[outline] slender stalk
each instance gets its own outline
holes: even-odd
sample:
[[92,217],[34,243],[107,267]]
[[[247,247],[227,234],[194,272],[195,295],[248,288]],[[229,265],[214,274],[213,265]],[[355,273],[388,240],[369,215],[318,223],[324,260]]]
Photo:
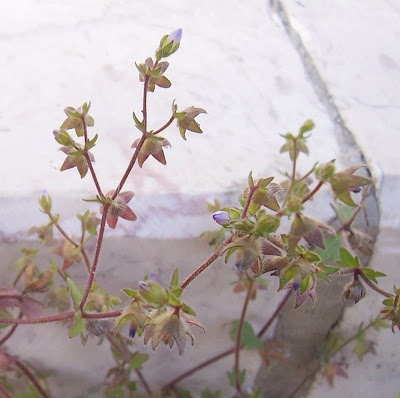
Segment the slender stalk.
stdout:
[[[39,324],[55,322],[63,321],[74,317],[75,312],[71,311],[72,312],[68,312],[51,316],[39,318],[24,319],[6,318],[2,318],[1,321],[2,324]],[[115,311],[100,313],[82,313],[83,318],[91,319],[95,319],[114,318],[122,314],[122,310]]]
[[[15,323],[6,334],[0,340],[0,346],[6,342],[13,334],[18,326],[18,325],[19,324]],[[21,319],[23,314],[21,310],[20,312],[17,319]]]
[[28,264],[24,266],[18,273],[12,285],[14,287],[16,286],[19,280],[24,273],[28,265]]
[[103,198],[104,196],[99,183],[98,179],[94,170],[93,165],[88,152],[86,145],[88,141],[87,126],[84,115],[81,116],[82,127],[83,125],[84,134],[85,146],[83,152],[94,183],[97,191],[100,198]]
[[108,212],[110,206],[107,202],[103,206],[103,212],[101,220],[98,239],[95,253],[92,266],[90,272],[86,285],[85,289],[80,305],[82,312],[84,312],[83,310],[92,285],[93,283],[97,266],[103,241],[106,221]]
[[171,125],[174,120],[175,120],[175,116],[173,114],[170,119],[160,128],[152,133],[153,135],[157,135],[158,134],[164,130]]
[[297,142],[296,138],[293,138],[293,147],[294,157],[292,163],[292,172],[290,181],[290,185],[286,196],[284,202],[284,206],[286,203],[286,202],[290,195],[292,191],[295,181],[296,176],[297,158]]
[[240,360],[241,340],[245,319],[250,299],[252,292],[252,287],[254,283],[254,279],[249,279],[249,285],[248,287],[239,322],[235,346],[235,360],[234,364],[235,382],[235,387],[237,392],[241,392],[240,373]]
[[198,371],[234,353],[236,349],[232,348],[229,348],[231,349],[226,350],[207,360],[197,365],[174,379],[164,386],[162,388],[163,391],[167,391],[171,389],[175,385]]
[[374,290],[380,294],[388,298],[391,298],[395,296],[381,289],[368,278],[365,275],[362,270],[363,269],[358,269],[358,274],[370,288]]
[[[190,369],[174,379],[164,386],[162,387],[162,391],[166,391],[171,390],[173,386],[202,369],[234,353],[235,351],[235,347],[226,350],[207,360],[206,360]],[[261,329],[257,335],[258,337],[262,337],[278,316],[281,311],[291,295],[291,291],[288,291],[274,312]],[[241,350],[243,347],[241,345]]]
[[1,383],[0,386],[0,391],[2,394],[4,398],[12,398],[12,395],[8,393],[4,386]]
[[45,398],[49,398],[49,396],[44,390],[39,383],[35,377],[30,371],[22,362],[17,360],[15,364],[24,374],[30,381],[37,391],[41,397]]
[[82,245],[80,245],[73,240],[64,230],[59,224],[56,218],[50,213],[48,213],[48,215],[50,219],[53,223],[56,228],[65,239],[69,242],[75,247],[80,247],[80,251],[84,260],[85,264],[87,268],[88,272],[90,272],[90,262],[89,260],[86,252]]
[[216,252],[212,255],[190,275],[189,275],[181,285],[181,288],[184,289],[199,275],[204,271],[219,257],[225,246],[232,242],[233,238],[232,234],[219,248]]
[[117,310],[113,311],[100,313],[94,312],[96,313],[85,313],[83,314],[83,318],[92,319],[98,319],[113,318],[117,317],[121,315],[123,311],[121,310]]
[[304,203],[311,199],[319,190],[322,186],[324,182],[321,179],[316,186],[302,201],[302,203]]
[[[143,134],[137,146],[125,172],[120,182],[112,195],[113,201],[122,189],[132,169],[135,164],[142,147],[146,139],[146,134]],[[146,76],[144,81],[143,102],[143,110],[142,108],[143,119],[144,131],[147,131],[147,91],[149,80],[149,76]]]
[[315,163],[311,170],[304,175],[304,176],[299,179],[299,183],[301,181],[303,181],[313,173],[318,162],[316,163]]
[[135,372],[146,391],[149,396],[150,394],[150,397],[153,397],[153,393],[149,385],[144,377],[142,372],[138,369],[136,369]]
[[[120,346],[114,341],[112,337],[108,335],[107,338],[112,346],[118,351],[119,351],[122,356],[124,359],[124,363],[128,363],[129,361],[129,350],[122,336],[121,336],[118,332],[117,337],[122,345]],[[149,385],[144,377],[142,372],[138,369],[135,369],[135,372],[138,377],[139,381],[141,382],[147,393],[148,394],[152,397],[153,393]]]
[[369,187],[368,187],[363,190],[362,197],[360,203],[355,210],[348,221],[342,225],[341,230],[349,230],[352,224],[361,210],[364,206],[365,201],[369,192]]
[[248,209],[249,209],[250,204],[254,194],[258,187],[258,185],[254,185],[256,186],[251,187],[249,193],[244,209],[242,213],[241,219],[243,220],[246,218]]

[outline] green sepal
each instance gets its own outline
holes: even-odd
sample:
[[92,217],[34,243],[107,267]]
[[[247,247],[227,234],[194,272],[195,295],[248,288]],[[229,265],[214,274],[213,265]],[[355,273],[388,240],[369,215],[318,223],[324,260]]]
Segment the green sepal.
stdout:
[[75,310],[79,310],[80,308],[80,304],[83,296],[83,292],[82,291],[75,283],[72,279],[68,278],[67,277],[67,282],[69,286],[71,291],[71,295],[73,302],[73,303]]
[[187,314],[189,315],[196,316],[196,313],[193,308],[192,308],[188,305],[184,303],[182,305],[182,311]]
[[172,276],[170,286],[169,288],[175,288],[180,286],[179,279],[179,273],[178,269],[175,269]]
[[74,320],[70,328],[69,333],[69,337],[72,338],[77,337],[80,333],[83,337],[84,336],[85,328],[84,320],[82,316],[82,312],[81,311],[77,311],[74,315]]
[[96,144],[96,142],[98,138],[98,134],[94,134],[96,135],[90,140],[89,139],[85,146],[87,150],[89,150],[93,148]]
[[145,131],[144,125],[143,121],[140,121],[137,117],[134,111],[133,113],[132,113],[136,128],[140,131],[144,133]]
[[386,277],[387,275],[381,272],[373,270],[374,269],[368,268],[362,268],[362,272],[365,276],[376,284],[378,284],[378,282],[376,278],[381,277]]
[[140,296],[138,292],[137,291],[132,289],[127,288],[122,290],[123,292],[124,293],[131,298],[136,298]]
[[353,257],[349,252],[348,250],[342,247],[339,249],[340,257],[340,261],[337,261],[338,264],[345,268],[356,268],[360,266],[359,260],[357,256]]
[[141,353],[137,352],[133,354],[132,355],[129,364],[129,368],[135,370],[141,370],[143,365],[149,358],[150,357],[149,354]]
[[[263,347],[263,344],[261,340],[255,333],[251,324],[245,321],[243,326],[241,338],[241,342],[244,348],[251,349],[259,349]],[[232,323],[232,327],[230,332],[230,336],[234,342],[235,340],[236,342],[239,323],[239,320],[233,320]]]

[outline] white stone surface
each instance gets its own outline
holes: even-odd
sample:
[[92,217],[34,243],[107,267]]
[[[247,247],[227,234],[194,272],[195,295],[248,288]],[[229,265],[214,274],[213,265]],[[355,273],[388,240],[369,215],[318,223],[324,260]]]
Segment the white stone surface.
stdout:
[[[211,195],[230,197],[242,187],[250,169],[257,176],[273,175],[289,166],[286,156],[277,154],[282,141],[278,134],[297,129],[305,119],[313,118],[318,128],[310,142],[312,156],[300,167],[305,171],[317,160],[340,159],[343,148],[337,147],[333,126],[305,74],[300,60],[282,27],[271,14],[265,1],[207,0],[201,2],[104,0],[58,2],[49,0],[0,3],[0,68],[3,75],[0,102],[0,181],[0,237],[5,242],[23,237],[27,228],[45,220],[37,210],[36,199],[44,188],[53,196],[67,231],[76,232],[75,213],[84,211],[88,206],[79,200],[95,193],[90,179],[80,180],[76,171],[58,172],[64,158],[50,133],[63,122],[63,108],[68,105],[77,106],[92,99],[92,112],[100,138],[94,150],[96,171],[106,191],[117,184],[132,153],[130,146],[137,135],[130,113],[141,109],[141,88],[133,62],[140,62],[153,53],[162,35],[180,27],[184,32],[180,51],[172,57],[167,75],[174,85],[168,90],[157,89],[149,98],[149,124],[157,128],[169,118],[173,98],[182,108],[193,104],[208,109],[199,119],[204,135],[189,134],[185,143],[171,126],[166,135],[173,145],[166,153],[168,168],[150,159],[141,171],[136,167],[125,188],[137,192],[131,204],[140,217],[137,223],[122,223],[118,235],[169,238],[195,236],[212,225],[203,203]],[[347,122],[370,161],[383,171],[382,203],[383,225],[395,229],[383,231],[373,263],[379,269],[395,277],[395,259],[398,255],[397,241],[389,238],[397,236],[399,221],[395,198],[400,191],[396,166],[399,122],[399,91],[393,90],[399,78],[398,23],[399,6],[393,0],[352,3],[341,1],[286,2],[295,25],[317,63]],[[219,349],[227,334],[226,323],[237,316],[238,297],[231,298],[223,268],[217,268],[211,288],[205,277],[194,284],[193,296],[200,301],[199,318],[209,327],[206,336],[196,335],[199,345],[179,362],[176,353],[163,352],[173,375]],[[327,391],[326,384],[315,388],[312,397],[354,396],[360,392],[360,382],[365,397],[394,396],[396,389],[398,353],[391,357],[397,336],[384,337],[379,344],[382,381],[376,377],[375,360],[353,368],[352,379],[337,384],[337,390]],[[19,328],[15,338],[20,341],[19,352],[55,367],[57,388],[65,392],[85,368],[93,369],[85,388],[99,383],[108,365],[96,362],[99,348],[90,343],[78,367],[74,360],[81,352],[77,342],[72,341],[66,357],[51,356],[47,344],[32,348],[28,329]],[[133,276],[112,269],[116,292],[122,282],[136,283],[154,265],[143,260]],[[209,311],[209,301],[199,296],[209,287],[208,297],[220,291],[224,318],[223,327],[215,321],[216,312]],[[65,340],[66,332],[60,325],[56,330],[42,325],[34,331],[59,345]],[[153,364],[155,384],[167,381],[172,374],[165,374],[156,357]],[[276,298],[271,289],[264,301],[259,301],[260,310],[272,312]],[[162,250],[173,250],[163,245],[160,252],[148,247],[160,269],[165,261]],[[193,269],[200,260],[184,255],[186,271]],[[211,369],[195,379],[200,384],[215,376]],[[169,261],[164,271],[168,276],[178,260]],[[220,365],[221,375],[232,365],[230,361]],[[363,320],[375,311],[372,305],[362,315]],[[255,307],[250,316],[260,323]],[[8,269],[9,261],[0,267],[0,273]],[[108,266],[106,261],[101,267],[101,277]],[[75,397],[82,391],[78,389],[70,393]],[[256,372],[258,358],[252,363]],[[194,249],[205,255],[206,249]]]
[[[175,224],[176,211],[174,202],[185,208],[193,207],[192,203],[210,193],[237,191],[243,186],[250,170],[257,176],[270,176],[289,168],[287,157],[277,153],[284,140],[278,135],[290,130],[297,130],[306,119],[313,118],[318,126],[310,145],[316,156],[302,161],[304,171],[323,156],[329,159],[339,156],[331,124],[305,76],[300,60],[280,28],[271,18],[263,1],[237,2],[226,1],[194,3],[148,1],[145,6],[140,2],[121,1],[69,2],[61,5],[55,1],[26,1],[4,5],[0,23],[1,68],[7,78],[3,80],[3,95],[0,100],[0,133],[3,140],[0,174],[3,202],[1,219],[3,232],[7,234],[20,233],[38,220],[35,211],[21,218],[17,215],[24,210],[19,205],[37,197],[44,188],[56,199],[75,201],[95,194],[90,177],[80,180],[76,170],[58,172],[64,158],[50,132],[64,121],[63,108],[68,105],[77,106],[87,100],[92,100],[92,114],[97,122],[92,134],[99,133],[98,145],[93,150],[96,160],[95,168],[105,192],[117,185],[132,153],[131,144],[138,136],[131,117],[132,109],[140,115],[142,90],[133,61],[141,62],[155,51],[161,36],[178,27],[184,28],[180,51],[170,58],[171,64],[167,74],[173,84],[169,90],[158,89],[149,96],[149,123],[155,130],[169,118],[171,102],[175,98],[181,109],[190,105],[205,107],[209,114],[198,117],[205,134],[201,135],[189,133],[187,143],[181,139],[175,127],[170,127],[166,134],[173,147],[166,150],[168,168],[151,158],[140,171],[136,166],[125,187],[138,193],[131,205],[138,204],[142,225],[131,223],[125,225],[130,234],[154,235],[154,228],[146,222],[155,212]],[[144,194],[154,195],[156,201],[164,194],[179,194],[173,198],[166,197],[163,205],[149,206],[149,199]],[[167,230],[172,238],[180,234],[177,228],[166,228],[157,235],[164,236]],[[73,219],[73,213],[65,209],[62,216]],[[181,200],[180,195],[195,195]],[[80,203],[84,210],[88,205]]]
[[[380,184],[381,230],[370,266],[389,275],[379,283],[389,292],[394,282],[399,285],[400,275],[398,271],[400,213],[397,200],[400,191],[397,147],[400,143],[399,133],[400,121],[400,92],[397,85],[400,80],[400,54],[398,50],[400,35],[399,17],[400,13],[399,3],[394,1],[383,1],[351,2],[340,0],[312,1],[285,1],[284,3],[293,26],[300,34],[348,126],[371,166],[375,178]],[[350,359],[349,380],[337,379],[335,390],[330,390],[326,382],[315,385],[310,397],[374,397],[378,396],[393,397],[400,391],[398,381],[399,373],[397,365],[400,355],[397,349],[399,336],[382,330],[378,335],[371,333],[372,338],[376,336],[378,357],[366,357],[362,364],[354,357]],[[376,315],[381,307],[381,299],[371,290],[364,302],[347,311],[341,329],[350,336],[358,324]],[[350,351],[345,354],[351,358]]]

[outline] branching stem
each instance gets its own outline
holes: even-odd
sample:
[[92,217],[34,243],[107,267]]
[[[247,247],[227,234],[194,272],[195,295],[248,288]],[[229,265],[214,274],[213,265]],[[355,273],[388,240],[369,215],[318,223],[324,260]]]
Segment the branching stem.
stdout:
[[84,293],[80,305],[81,311],[84,312],[84,307],[92,285],[94,280],[96,270],[98,263],[99,258],[103,240],[107,215],[110,206],[107,202],[103,206],[103,211],[100,226],[98,239],[95,253],[92,266],[90,272],[85,288]]
[[223,250],[225,246],[232,242],[233,238],[232,234],[216,251],[213,255],[212,255],[201,265],[190,275],[189,275],[181,285],[181,288],[184,289],[199,275],[204,271],[219,257]]
[[82,127],[83,125],[84,134],[85,146],[83,152],[94,183],[97,191],[100,198],[103,198],[104,196],[99,183],[98,179],[94,170],[92,162],[89,155],[88,150],[86,147],[88,140],[87,125],[84,114],[81,117]]
[[[232,347],[201,363],[190,369],[174,379],[167,384],[163,388],[162,386],[162,391],[166,391],[171,390],[173,386],[202,369],[234,353],[235,351],[235,347]],[[288,291],[274,312],[261,329],[257,335],[260,339],[264,335],[269,328],[282,310],[290,297],[292,292]],[[241,345],[241,350],[243,347]]]
[[249,278],[249,283],[246,295],[241,314],[238,327],[235,345],[235,358],[234,365],[235,383],[235,387],[237,392],[241,392],[240,371],[240,360],[241,340],[243,328],[250,299],[252,292],[252,288],[255,280]]
[[158,134],[170,126],[175,119],[175,117],[173,114],[170,119],[160,128],[152,133],[153,135],[157,135]]
[[30,381],[37,391],[42,398],[49,398],[49,396],[44,390],[39,383],[35,377],[30,371],[21,361],[17,360],[15,364],[24,374]]
[[[327,357],[326,362],[327,363],[338,353],[345,347],[350,343],[356,339],[360,334],[364,334],[374,323],[379,317],[374,318],[371,322],[362,329],[339,345],[333,352],[329,353]],[[320,371],[323,365],[321,362],[317,367],[312,370],[299,384],[289,397],[290,398],[294,398],[297,393],[306,385],[308,381],[312,380],[316,374]]]

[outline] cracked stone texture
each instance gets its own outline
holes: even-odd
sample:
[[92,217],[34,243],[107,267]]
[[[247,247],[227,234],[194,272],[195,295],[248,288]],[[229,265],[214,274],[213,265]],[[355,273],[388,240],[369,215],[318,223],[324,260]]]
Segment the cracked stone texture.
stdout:
[[[203,203],[213,195],[232,201],[246,181],[249,169],[257,176],[275,174],[290,167],[286,157],[277,154],[282,141],[278,134],[297,129],[310,116],[317,123],[317,130],[310,142],[312,157],[302,158],[301,171],[309,169],[316,160],[337,158],[339,166],[355,160],[352,147],[343,148],[330,112],[315,93],[315,83],[309,78],[296,48],[286,34],[281,21],[265,1],[205,1],[201,3],[172,1],[161,2],[97,1],[58,3],[48,0],[25,0],[0,6],[0,29],[1,69],[6,77],[0,102],[0,136],[3,140],[0,174],[1,181],[0,234],[2,239],[0,275],[2,284],[11,280],[7,273],[30,226],[45,222],[37,210],[36,199],[43,188],[52,195],[67,232],[77,232],[76,213],[88,208],[80,199],[94,194],[90,179],[80,180],[76,171],[58,173],[63,158],[50,132],[62,122],[64,105],[76,106],[91,98],[99,141],[95,149],[97,174],[106,190],[116,185],[132,152],[130,145],[137,136],[131,117],[132,110],[141,111],[141,88],[133,62],[140,62],[153,53],[161,35],[180,27],[184,32],[181,48],[172,58],[167,75],[173,83],[171,89],[150,94],[149,105],[150,125],[156,128],[168,120],[172,98],[182,107],[194,105],[206,108],[209,114],[199,118],[204,135],[188,134],[188,142],[183,142],[172,127],[166,133],[173,147],[166,152],[168,168],[150,160],[141,171],[136,166],[125,187],[138,192],[132,203],[140,218],[136,224],[123,222],[114,234],[108,233],[98,275],[100,281],[116,292],[127,283],[132,286],[148,271],[161,271],[165,282],[177,264],[185,275],[208,256],[210,249],[202,242],[192,239],[205,229],[214,228]],[[67,341],[65,327],[41,325],[31,329],[17,328],[15,353],[55,370],[54,385],[57,396],[98,396],[106,369],[112,363],[105,346],[97,347],[94,342],[88,343],[83,357],[79,341]],[[160,350],[145,369],[146,376],[159,385],[230,344],[227,338],[231,320],[238,318],[243,297],[231,294],[228,284],[236,275],[220,262],[210,272],[211,278],[203,277],[194,282],[191,297],[201,320],[207,327],[206,335],[196,334],[197,344],[178,360],[176,351]],[[197,391],[206,384],[213,388],[226,386],[225,372],[232,367],[232,359],[227,359],[184,382],[182,386]],[[249,319],[259,328],[279,300],[273,284],[249,310]],[[397,254],[392,232],[383,230],[374,259],[386,264],[386,249]],[[247,384],[252,381],[261,363],[257,353],[249,353]],[[374,113],[353,107],[353,113],[346,113],[346,122],[374,117]],[[343,325],[349,329],[359,320],[374,314],[368,305]],[[395,360],[380,355],[381,373],[395,378],[395,373],[386,373]],[[384,159],[379,143],[375,142],[368,153],[368,160]],[[317,204],[316,213],[328,219],[333,215],[328,205]],[[359,391],[352,379],[343,395]],[[376,361],[358,366],[360,382],[365,368]],[[342,23],[343,15],[333,21],[325,17],[319,22]],[[339,76],[349,70],[347,61],[337,72]],[[383,200],[392,203],[393,197],[383,190]],[[393,342],[379,345],[386,354]],[[74,278],[83,283],[83,275],[77,269]],[[335,81],[327,80],[329,90],[336,88]],[[389,75],[376,72],[374,76],[389,79]],[[333,323],[338,314],[330,313],[329,318]],[[397,176],[388,175],[399,187]],[[216,296],[218,307],[209,300]],[[379,305],[375,295],[372,304]],[[324,69],[318,68],[325,80]],[[318,42],[325,44],[322,34]]]
[[[383,271],[396,282],[398,276],[397,263],[399,214],[395,201],[399,191],[399,176],[397,168],[393,168],[397,154],[389,147],[396,144],[398,139],[397,128],[400,120],[396,110],[400,102],[399,92],[393,89],[393,82],[400,74],[395,72],[399,54],[394,51],[400,33],[396,18],[400,10],[394,2],[369,2],[362,5],[340,1],[320,3],[313,1],[309,2],[277,1],[271,2],[283,26],[291,25],[289,35],[296,48],[300,39],[307,56],[299,50],[303,60],[308,57],[328,88],[329,100],[333,102],[341,116],[341,120],[353,134],[354,139],[360,146],[378,184],[380,199],[381,227],[370,266]],[[398,370],[394,363],[399,360],[399,354],[393,349],[397,344],[397,336],[383,332],[378,335],[372,331],[371,336],[378,344],[378,359],[364,360],[362,365],[351,354],[351,350],[346,349],[344,353],[350,364],[348,380],[337,380],[333,391],[321,380],[314,384],[310,394],[304,389],[299,396],[322,397],[352,397],[356,394],[367,397],[384,396],[395,396],[398,392]],[[370,293],[362,305],[346,310],[344,320],[339,326],[341,333],[350,336],[361,322],[379,313],[381,299]],[[389,292],[392,287],[392,282],[388,278],[379,283]],[[283,326],[288,315],[284,314],[282,321]],[[279,332],[279,323],[275,332]]]

